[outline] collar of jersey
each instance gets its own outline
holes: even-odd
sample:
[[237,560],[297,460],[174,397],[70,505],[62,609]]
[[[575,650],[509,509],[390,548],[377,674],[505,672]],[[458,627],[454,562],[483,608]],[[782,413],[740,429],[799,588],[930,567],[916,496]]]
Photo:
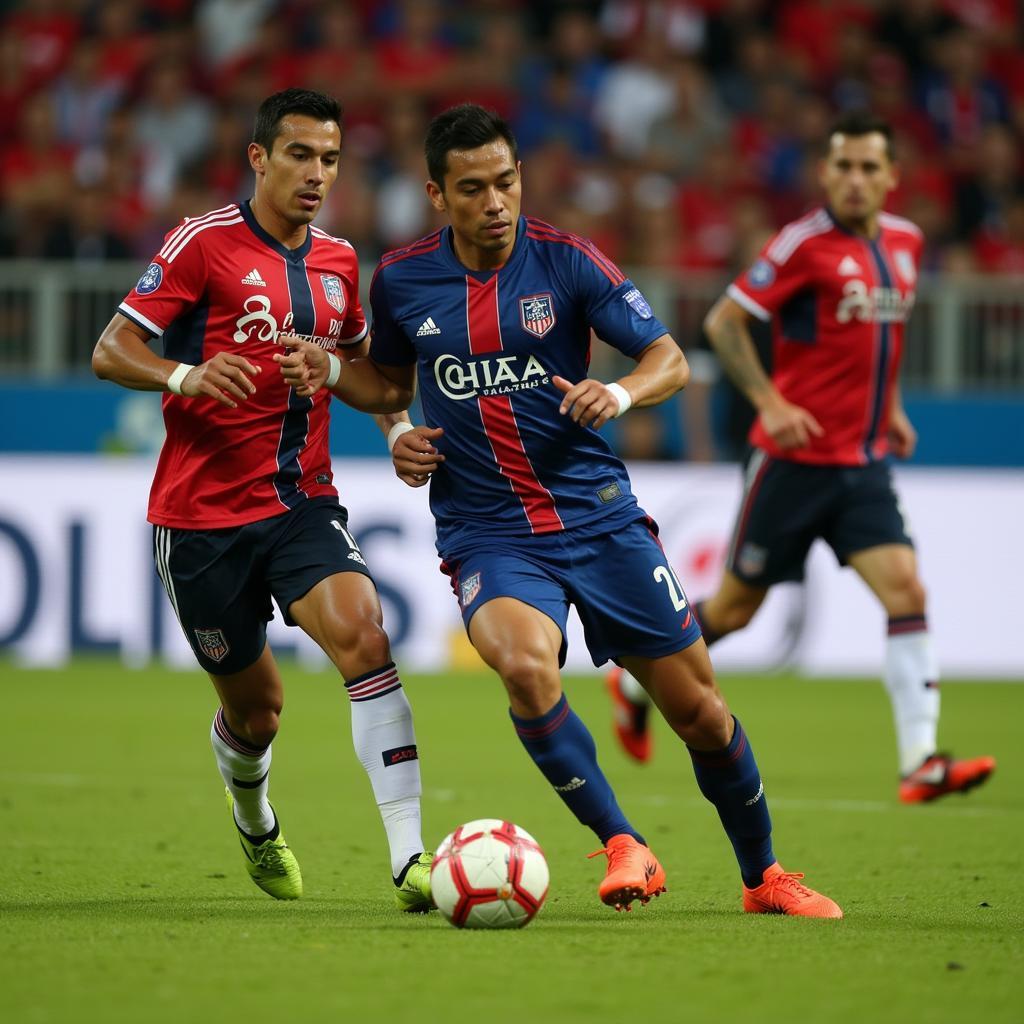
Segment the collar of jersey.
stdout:
[[306,237],[303,243],[295,249],[289,249],[263,229],[257,221],[251,209],[251,200],[246,200],[239,205],[240,211],[247,225],[260,241],[287,259],[294,261],[299,261],[305,258],[311,247],[313,234],[308,227]]
[[500,268],[496,270],[473,270],[466,267],[459,259],[454,249],[453,240],[453,230],[450,226],[444,231],[442,244],[440,250],[447,263],[460,274],[470,276],[481,282],[486,282],[495,274],[506,271],[521,259],[525,250],[526,232],[527,228],[525,215],[520,215],[517,224],[516,240],[508,261]]

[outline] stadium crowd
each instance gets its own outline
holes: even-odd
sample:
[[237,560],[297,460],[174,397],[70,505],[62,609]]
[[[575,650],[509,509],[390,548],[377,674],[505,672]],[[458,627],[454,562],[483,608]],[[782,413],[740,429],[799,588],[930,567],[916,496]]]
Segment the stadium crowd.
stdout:
[[747,259],[773,230],[818,200],[814,166],[821,138],[836,111],[867,106],[895,124],[904,178],[890,208],[920,223],[929,241],[924,263],[931,269],[1024,272],[1024,43],[1017,0],[610,0],[588,3],[533,0],[24,0],[6,5],[0,34],[0,256],[63,259],[149,259],[170,223],[246,196],[252,187],[243,153],[254,110],[265,95],[293,84],[324,90],[343,101],[346,122],[342,177],[319,224],[353,241],[365,261],[436,226],[423,195],[422,137],[428,119],[446,105],[469,98],[509,117],[519,139],[531,214],[590,237],[622,265],[727,272]]

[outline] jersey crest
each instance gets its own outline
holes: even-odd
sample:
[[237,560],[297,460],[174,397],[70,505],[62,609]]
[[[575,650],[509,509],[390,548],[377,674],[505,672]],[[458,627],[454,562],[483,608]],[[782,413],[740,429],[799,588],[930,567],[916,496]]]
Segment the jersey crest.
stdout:
[[345,299],[344,292],[340,278],[336,276],[321,274],[320,279],[323,286],[325,297],[328,303],[342,315],[345,311]]
[[553,308],[552,296],[548,293],[520,298],[519,303],[521,324],[523,328],[538,337],[543,337],[555,326],[556,318]]
[[218,663],[229,653],[229,647],[221,629],[194,629],[198,645],[203,654],[211,660]]

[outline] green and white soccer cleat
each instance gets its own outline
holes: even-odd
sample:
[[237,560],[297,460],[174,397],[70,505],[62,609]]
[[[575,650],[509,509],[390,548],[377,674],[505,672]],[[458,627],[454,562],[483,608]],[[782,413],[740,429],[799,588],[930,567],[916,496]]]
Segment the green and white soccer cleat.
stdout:
[[430,852],[423,852],[411,858],[395,882],[395,903],[399,910],[408,913],[425,913],[435,909],[431,894],[431,885],[430,872],[434,854]]
[[226,789],[227,801],[246,862],[246,870],[256,885],[277,900],[294,900],[302,896],[303,888],[300,868],[296,858],[289,848],[281,832],[274,838],[255,846],[236,825],[233,812],[233,802],[230,791]]

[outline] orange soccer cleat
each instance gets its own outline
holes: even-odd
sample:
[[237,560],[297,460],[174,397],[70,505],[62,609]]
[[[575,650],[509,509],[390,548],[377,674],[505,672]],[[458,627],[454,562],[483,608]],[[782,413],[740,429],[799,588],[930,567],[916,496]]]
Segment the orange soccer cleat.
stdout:
[[606,874],[599,888],[599,897],[605,904],[613,907],[618,911],[624,910],[629,911],[633,900],[646,904],[652,896],[656,897],[665,891],[665,872],[651,850],[626,833],[611,837],[605,848],[588,856],[595,857],[603,853],[608,859]]
[[986,781],[996,768],[994,757],[986,756],[971,759],[957,760],[946,754],[934,754],[925,760],[921,766],[902,779],[899,786],[899,800],[904,803],[928,802],[949,793],[964,793]]
[[830,898],[806,887],[799,881],[805,876],[801,873],[788,873],[776,862],[764,871],[762,884],[752,889],[743,886],[743,904],[745,913],[778,914],[836,919],[844,917],[841,908]]
[[606,685],[613,704],[614,729],[621,746],[630,757],[641,763],[649,761],[651,754],[651,739],[648,721],[649,703],[638,704],[632,701],[623,693],[621,685],[623,670],[616,665],[606,675]]

